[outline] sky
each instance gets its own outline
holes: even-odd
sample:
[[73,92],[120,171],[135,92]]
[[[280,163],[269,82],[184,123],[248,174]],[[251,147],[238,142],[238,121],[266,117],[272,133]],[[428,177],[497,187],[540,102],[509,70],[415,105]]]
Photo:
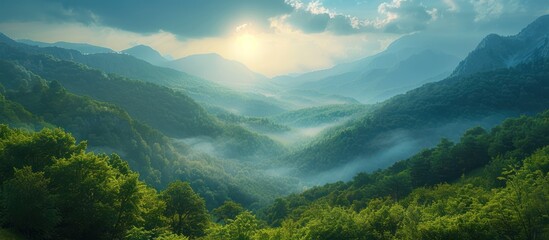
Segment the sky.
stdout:
[[226,58],[242,62],[251,69],[270,77],[285,74],[307,72],[362,58],[384,50],[391,42],[402,36],[418,32],[426,32],[434,34],[452,34],[456,36],[471,36],[480,38],[489,33],[508,35],[515,34],[536,18],[549,12],[548,0],[233,0],[10,0],[3,0],[0,4],[0,31],[14,39],[29,39],[46,42],[62,41],[88,43],[111,48],[118,51],[140,44],[151,46],[162,54],[175,59],[194,54],[215,52]]

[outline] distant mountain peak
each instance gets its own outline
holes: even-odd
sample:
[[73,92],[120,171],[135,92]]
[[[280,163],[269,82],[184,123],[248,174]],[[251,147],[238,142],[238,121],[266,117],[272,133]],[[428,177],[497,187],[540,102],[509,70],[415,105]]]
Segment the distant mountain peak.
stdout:
[[534,38],[545,37],[549,35],[549,14],[542,16],[538,18],[521,31],[517,36],[523,38]]
[[138,45],[137,45],[122,51],[123,52],[129,51],[133,51],[140,50],[145,51],[158,52],[152,48],[146,45],[140,44]]
[[215,57],[224,59],[226,59],[217,53],[213,52],[209,53],[207,53],[199,54],[191,55],[194,56],[204,56]]
[[451,76],[472,74],[478,72],[490,71],[495,69],[513,67],[523,63],[534,61],[541,58],[549,58],[549,15],[545,15],[538,18],[522,30],[516,35],[506,37],[495,34],[488,35],[477,45],[476,49],[469,54],[455,69]]
[[167,60],[157,51],[149,46],[140,44],[122,51],[122,52],[135,57],[146,61],[152,64],[157,65],[161,65],[167,62]]
[[2,42],[8,44],[14,44],[17,42],[15,41],[9,37],[4,34],[0,32],[0,42]]
[[216,53],[205,53],[201,54],[196,54],[188,56],[168,62],[165,66],[191,74],[232,88],[241,89],[247,89],[255,84],[264,82],[268,79],[264,76],[254,72],[242,63],[234,60],[227,59]]

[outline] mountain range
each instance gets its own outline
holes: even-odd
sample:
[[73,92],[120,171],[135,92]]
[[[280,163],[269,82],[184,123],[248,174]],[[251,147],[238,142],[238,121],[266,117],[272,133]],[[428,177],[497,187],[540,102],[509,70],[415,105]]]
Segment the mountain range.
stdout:
[[[381,103],[368,115],[335,128],[319,137],[309,145],[282,158],[283,165],[292,164],[303,172],[321,173],[314,178],[320,179],[324,176],[334,176],[336,172],[345,173],[329,180],[337,180],[344,175],[349,176],[348,171],[370,171],[387,166],[398,160],[403,159],[425,147],[431,146],[443,137],[454,138],[466,129],[476,125],[490,127],[508,117],[536,113],[549,107],[549,61],[545,52],[545,46],[532,48],[528,43],[541,42],[548,33],[549,18],[545,16],[539,18],[516,35],[507,39],[519,39],[525,45],[520,48],[513,48],[514,56],[531,56],[527,58],[520,58],[512,68],[503,67],[496,70],[489,66],[472,74],[456,74],[441,81],[427,84]],[[478,49],[497,49],[499,45],[492,45],[492,41],[484,39],[477,49],[467,56],[456,69],[455,74],[465,67],[464,63],[483,62],[490,54]],[[487,39],[495,38],[489,35]]]
[[84,54],[107,53],[114,53],[115,51],[109,48],[102,47],[89,44],[85,43],[76,43],[66,42],[60,41],[52,43],[48,43],[30,40],[28,39],[22,39],[17,41],[31,46],[44,47],[55,47],[76,50]]
[[[4,36],[0,36],[0,81],[4,123],[37,130],[43,127],[61,127],[72,133],[79,141],[87,140],[91,151],[109,154],[115,152],[128,160],[131,167],[139,172],[142,179],[151,185],[159,188],[176,179],[186,179],[208,199],[208,206],[217,206],[227,199],[233,199],[247,205],[268,201],[282,191],[289,191],[289,184],[281,182],[272,189],[256,196],[264,181],[281,181],[281,179],[260,177],[259,171],[255,169],[253,160],[271,158],[266,155],[278,155],[286,151],[282,145],[266,137],[234,124],[224,122],[211,115],[191,98],[182,92],[158,85],[103,72],[77,62],[59,59],[53,56],[81,58],[88,60],[85,56],[118,56],[130,59],[136,58],[119,54],[96,54],[82,55],[78,52],[57,48],[40,48],[16,42]],[[231,176],[233,171],[252,171],[245,177]],[[249,186],[245,189],[239,186]]]
[[161,54],[152,48],[148,46],[144,45],[139,45],[120,51],[123,53],[136,57],[136,58],[144,60],[154,65],[161,66],[167,63],[169,61],[168,60],[164,58]]
[[[358,103],[354,98],[333,94],[320,93],[312,90],[287,90],[264,76],[254,72],[241,63],[226,59],[217,54],[197,54],[174,60],[165,59],[157,50],[145,45],[138,45],[121,51],[122,55],[110,50],[93,52],[80,48],[81,44],[74,43],[60,44],[63,42],[51,43],[45,43],[26,40],[18,40],[22,43],[26,42],[33,46],[52,47],[59,47],[55,49],[44,50],[62,59],[80,62],[110,73],[114,73],[159,84],[178,89],[184,90],[196,100],[204,104],[207,109],[218,113],[220,109],[227,112],[253,116],[266,116],[280,113],[285,110],[295,110],[305,107],[314,107],[326,104],[335,104]],[[89,48],[103,49],[101,47],[85,44]],[[64,48],[78,51],[86,54],[64,50],[59,48]],[[130,58],[131,55],[137,59]]]
[[420,86],[425,83],[437,81],[449,76],[466,52],[472,49],[477,39],[469,37],[423,33],[416,33],[401,37],[389,45],[386,50],[371,56],[351,62],[337,65],[329,69],[315,71],[294,77],[279,77],[275,80],[286,86],[299,89],[306,89],[326,93],[352,97],[364,103],[375,103]]

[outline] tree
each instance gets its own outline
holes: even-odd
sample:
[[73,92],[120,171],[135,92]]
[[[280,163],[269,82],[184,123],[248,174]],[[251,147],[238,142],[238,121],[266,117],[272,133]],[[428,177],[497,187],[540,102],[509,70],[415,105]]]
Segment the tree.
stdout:
[[[35,171],[41,171],[47,166],[51,165],[56,158],[67,158],[74,154],[84,151],[86,147],[86,142],[81,142],[77,145],[75,139],[71,134],[67,133],[60,129],[44,129],[38,133],[32,134],[24,133],[17,131],[6,131],[5,143],[1,152],[0,150],[0,179],[8,179],[12,176],[14,167],[21,168],[24,166],[32,166]],[[3,127],[2,131],[7,130]]]
[[253,239],[254,235],[259,231],[260,227],[260,223],[253,214],[249,211],[244,211],[233,219],[228,219],[226,225],[213,225],[213,227],[209,229],[208,235],[205,239],[212,239],[235,240],[249,240]]
[[179,180],[169,184],[166,190],[162,191],[162,197],[166,203],[166,214],[169,219],[170,217],[173,232],[187,236],[192,237],[202,236],[207,225],[208,221],[208,214],[206,209],[204,200],[194,192],[189,183],[180,181]]
[[282,198],[277,198],[274,203],[268,210],[268,212],[267,216],[269,221],[272,226],[280,226],[280,225],[284,219],[288,214],[289,211],[288,206],[288,202],[287,200]]
[[524,165],[518,169],[513,168],[503,172],[504,176],[499,179],[506,180],[506,187],[496,193],[484,209],[492,222],[493,228],[499,229],[498,233],[502,234],[501,238],[514,239],[545,239],[549,231],[549,187],[549,150],[549,146],[538,151],[528,158],[524,160]]
[[32,238],[49,238],[53,232],[54,228],[60,221],[59,213],[55,206],[55,198],[50,192],[48,188],[50,180],[45,177],[43,172],[33,172],[30,166],[15,170],[14,177],[3,184],[2,199],[2,217],[7,225]]
[[133,174],[123,175],[116,180],[117,184],[118,192],[115,197],[114,207],[116,213],[116,217],[112,232],[112,238],[118,238],[122,237],[126,230],[137,224],[138,221],[141,217],[140,204],[143,198],[140,189],[141,184],[138,179],[138,175],[134,173]]
[[227,220],[233,220],[241,213],[245,211],[245,209],[239,204],[233,201],[229,200],[224,202],[221,206],[213,210],[213,214],[216,216],[217,220],[216,219],[217,222],[222,221],[226,223],[227,223]]
[[113,233],[116,222],[117,212],[116,199],[118,191],[114,171],[108,164],[106,157],[97,156],[92,153],[75,155],[69,158],[57,160],[53,165],[45,170],[52,180],[52,188],[60,195],[59,204],[59,208],[63,216],[61,233],[69,238],[76,239],[102,239],[112,235],[118,235]]

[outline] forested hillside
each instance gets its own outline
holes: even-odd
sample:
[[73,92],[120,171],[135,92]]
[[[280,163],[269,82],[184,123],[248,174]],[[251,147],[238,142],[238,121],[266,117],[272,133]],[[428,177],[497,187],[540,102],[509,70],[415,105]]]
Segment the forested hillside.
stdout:
[[126,54],[108,53],[83,54],[77,51],[55,47],[45,47],[41,48],[19,43],[0,33],[0,41],[17,50],[31,55],[42,54],[51,55],[58,59],[77,62],[108,73],[112,73],[129,78],[153,83],[159,85],[168,87],[186,93],[194,99],[202,104],[215,106],[227,110],[233,110],[240,114],[252,116],[264,116],[283,112],[285,108],[281,103],[272,98],[268,98],[260,94],[252,93],[242,93],[200,78],[173,69],[156,66],[142,60]]
[[423,150],[409,159],[401,161],[386,169],[370,173],[361,173],[355,176],[352,181],[329,184],[276,200],[274,204],[266,210],[263,216],[274,228],[255,228],[250,235],[258,239],[420,239],[545,239],[548,235],[549,221],[546,217],[549,212],[549,145],[549,111],[533,117],[522,117],[508,120],[489,131],[478,127],[468,130],[456,144],[443,138],[436,147]]
[[[302,172],[319,172],[348,163],[358,158],[364,163],[368,163],[368,158],[399,143],[400,139],[392,140],[392,133],[419,141],[431,142],[437,138],[455,134],[456,130],[468,125],[481,124],[484,120],[492,118],[496,121],[507,116],[516,116],[520,114],[530,114],[545,110],[549,104],[549,60],[544,59],[531,63],[522,65],[509,69],[503,69],[466,76],[449,78],[439,82],[427,84],[402,95],[397,96],[385,102],[366,116],[343,126],[337,128],[317,138],[313,143],[299,151],[292,153],[284,158],[287,163],[295,163]],[[387,166],[399,159],[393,159],[377,167]]]
[[184,94],[165,87],[128,79],[114,75],[106,75],[102,72],[73,62],[60,60],[43,55],[33,55],[25,53],[7,45],[1,44],[3,53],[0,57],[9,60],[16,61],[33,72],[49,80],[56,80],[70,91],[80,95],[89,96],[97,100],[113,103],[127,111],[132,117],[145,123],[156,129],[160,130],[163,134],[173,138],[184,138],[204,136],[213,138],[213,144],[220,148],[218,151],[219,155],[232,158],[249,158],[256,155],[265,156],[282,153],[286,150],[279,144],[263,136],[258,135],[238,126],[223,124],[205,111],[200,105]]
[[[3,99],[6,122],[16,126],[39,130],[43,127],[59,126],[72,133],[79,140],[85,140],[94,152],[118,153],[128,161],[132,169],[139,172],[143,180],[154,187],[164,187],[169,182],[179,179],[189,181],[206,200],[209,208],[218,206],[229,198],[247,206],[262,204],[283,192],[288,191],[288,184],[280,179],[266,178],[252,169],[235,162],[223,161],[196,151],[183,143],[175,143],[158,131],[134,119],[124,110],[117,106],[70,93],[57,81],[49,82],[20,66],[10,62],[0,61],[0,84],[5,86]],[[239,129],[232,130],[228,127],[227,131],[238,136]],[[278,184],[266,187],[267,182],[277,182]],[[248,141],[246,146],[253,145]],[[225,143],[229,148],[231,143]]]
[[549,191],[546,187],[549,183],[549,111],[534,117],[523,117],[509,120],[489,131],[479,128],[470,129],[457,144],[443,139],[437,147],[424,150],[411,158],[372,174],[361,173],[348,183],[341,182],[318,187],[278,200],[261,215],[267,222],[261,220],[234,202],[227,202],[211,212],[215,216],[210,218],[202,199],[186,183],[175,181],[159,193],[138,180],[137,176],[118,155],[98,155],[85,152],[86,142],[77,143],[72,136],[58,129],[46,130],[36,133],[11,129],[4,125],[0,126],[0,172],[2,187],[0,194],[0,213],[2,226],[25,237],[35,238],[124,239],[192,239],[317,239],[437,239],[441,238],[472,239],[541,239],[548,234],[549,220],[543,216],[549,214]]

